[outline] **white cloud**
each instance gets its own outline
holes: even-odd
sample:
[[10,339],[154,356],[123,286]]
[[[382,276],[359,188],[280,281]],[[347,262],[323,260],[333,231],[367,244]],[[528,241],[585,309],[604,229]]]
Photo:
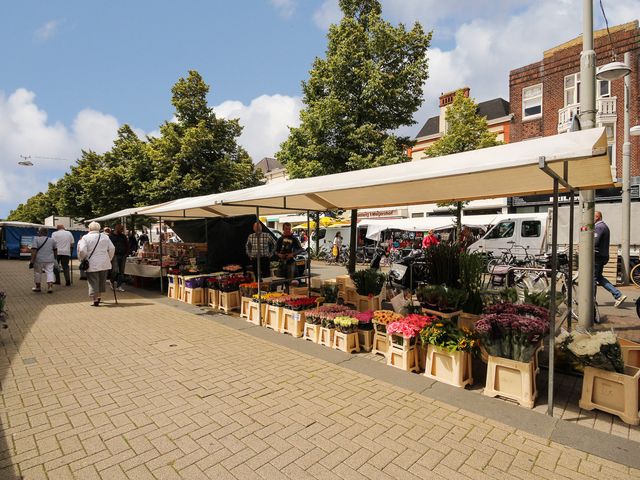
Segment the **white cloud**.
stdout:
[[270,0],[270,2],[276,9],[283,18],[288,18],[292,16],[295,10],[296,6],[296,0]]
[[248,106],[239,101],[226,101],[214,107],[215,114],[227,119],[238,118],[243,127],[243,132],[239,139],[239,143],[247,150],[255,163],[265,156],[273,156],[279,149],[280,144],[288,137],[289,131],[288,127],[294,127],[299,126],[299,113],[302,107],[301,98],[278,95],[263,95],[252,100]]
[[40,27],[34,32],[35,38],[41,41],[46,41],[50,39],[55,35],[60,24],[59,20],[50,20]]
[[331,24],[339,22],[342,16],[342,13],[338,4],[338,0],[325,0],[321,6],[314,12],[313,17],[314,22],[320,29],[328,29]]
[[[7,96],[0,90],[0,172],[0,218],[7,216],[8,212],[37,192],[45,190],[50,179],[62,176],[81,154],[82,149],[90,149],[102,153],[110,147],[116,135],[119,124],[115,117],[89,109],[82,110],[76,116],[70,128],[60,123],[49,123],[46,112],[36,105],[34,92],[21,88]],[[30,156],[35,167],[22,167],[17,164],[21,155]]]

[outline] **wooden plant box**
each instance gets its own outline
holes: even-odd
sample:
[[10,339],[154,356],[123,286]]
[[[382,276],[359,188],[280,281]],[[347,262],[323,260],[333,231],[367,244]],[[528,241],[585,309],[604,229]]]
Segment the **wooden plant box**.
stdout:
[[178,275],[167,275],[168,283],[168,292],[167,294],[168,298],[176,299],[180,298],[178,296],[179,287],[178,289]]
[[432,310],[427,308],[423,308],[423,314],[429,315],[436,316],[443,320],[448,321],[456,321],[463,312],[462,310],[451,312],[441,312],[436,310]]
[[181,301],[184,301],[184,276],[178,274],[177,279],[177,287],[176,296],[175,298]]
[[215,289],[210,288],[208,289],[207,290],[207,305],[212,308],[217,309],[219,306],[219,290],[215,290]]
[[467,352],[449,352],[439,347],[428,344],[427,349],[425,371],[424,375],[429,378],[454,386],[462,388],[473,383],[471,360],[471,355]]
[[621,348],[622,356],[624,365],[627,365],[640,368],[640,344],[626,339],[619,338],[618,340]]
[[423,372],[426,371],[427,348],[427,346],[425,346],[420,343],[418,343],[417,348],[416,346],[417,350],[418,361],[419,371]]
[[305,324],[306,324],[305,315],[304,311],[296,311],[289,309],[283,309],[282,312],[280,333],[284,333],[289,334],[296,338],[300,338],[303,337]]
[[357,332],[347,333],[343,333],[337,330],[335,330],[333,337],[333,341],[332,348],[342,351],[346,353],[354,353],[360,351],[359,338]]
[[219,291],[219,309],[227,313],[233,310],[236,310],[240,308],[240,295],[239,291],[231,292],[225,292]]
[[289,290],[289,294],[292,295],[298,295],[305,296],[309,295],[309,288],[305,286],[306,287],[290,287]]
[[336,276],[335,281],[339,292],[345,292],[346,287],[350,287],[355,288],[355,285],[351,279],[349,275],[339,275],[341,276]]
[[374,338],[375,333],[374,330],[359,330],[357,331],[359,343],[361,351],[371,352],[373,348]]
[[249,316],[249,307],[250,303],[254,300],[250,297],[241,297],[240,308],[240,317],[244,318],[248,318]]
[[319,342],[321,325],[317,325],[313,324],[305,323],[303,327],[303,336],[304,340],[308,340],[318,344]]
[[389,344],[390,348],[393,348],[407,351],[412,348],[416,347],[418,341],[417,337],[412,338],[414,339],[405,338],[399,335],[394,334],[389,336]]
[[380,354],[386,356],[389,348],[388,341],[388,336],[387,334],[376,329],[374,335],[372,352],[375,354]]
[[516,401],[522,406],[529,408],[533,408],[537,394],[536,382],[537,368],[535,360],[527,363],[517,361],[488,355],[486,384],[483,394],[492,397],[498,396],[510,399]]
[[617,416],[624,422],[631,425],[640,425],[639,409],[640,410],[639,394],[640,368],[626,365],[624,373],[620,373],[598,369],[591,367],[585,367],[581,398],[579,402],[580,408],[587,410],[597,409]]
[[331,328],[323,327],[321,325],[320,330],[319,339],[318,343],[331,348],[333,345],[333,340],[335,329]]
[[188,304],[195,305],[205,305],[205,293],[204,288],[191,288],[185,287],[183,291],[183,301]]
[[281,327],[283,307],[271,305],[267,305],[265,311],[263,325],[268,328],[272,329],[277,332],[281,332]]
[[458,328],[466,328],[469,330],[475,330],[475,322],[480,319],[480,315],[471,314],[463,312],[458,316],[457,320],[457,324]]
[[381,305],[384,298],[383,292],[375,296],[363,296],[356,293],[354,296],[353,301],[348,303],[353,303],[358,311],[362,312],[370,310],[381,310]]
[[386,355],[387,361],[387,365],[410,372],[417,372],[419,367],[418,366],[417,350],[416,350],[415,344],[407,349],[401,349],[396,347],[390,346]]
[[262,314],[262,322],[265,318],[265,314],[267,303],[258,304],[260,303],[252,300],[249,304],[248,309],[248,315],[247,320],[251,323],[260,326],[261,324],[260,313],[260,309]]

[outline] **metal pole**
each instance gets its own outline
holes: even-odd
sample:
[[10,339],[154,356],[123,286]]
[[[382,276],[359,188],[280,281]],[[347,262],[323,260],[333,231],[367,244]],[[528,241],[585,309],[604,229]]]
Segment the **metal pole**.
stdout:
[[[578,291],[579,325],[584,328],[591,328],[593,324],[594,300],[593,284],[594,280],[594,232],[595,192],[591,190],[580,191],[581,218],[579,240],[579,280]],[[595,82],[596,54],[593,48],[593,0],[583,0],[583,47],[580,59],[581,90],[580,117],[581,126],[583,130],[594,128],[595,124]]]
[[[631,75],[627,75],[624,79],[624,141],[622,149],[622,178],[623,182],[622,191],[622,240],[621,244],[622,256],[622,285],[629,285],[630,256],[630,233],[631,211],[630,179],[631,175],[631,167],[630,118],[629,105],[630,101]],[[629,51],[624,54],[624,63],[631,68],[631,55]]]
[[[262,325],[262,317],[261,310],[262,312],[261,304],[262,306],[261,293],[261,235],[262,237],[261,225],[258,234],[257,243],[256,272],[257,276],[258,292],[258,301],[259,307],[258,309],[259,325]],[[259,207],[256,207],[256,220],[260,225],[260,220]]]
[[568,310],[567,315],[568,329],[570,332],[572,327],[573,305],[573,272],[574,250],[574,211],[575,195],[574,191],[570,191],[570,213],[569,234],[568,275],[568,279],[565,279],[565,285],[567,285],[567,304]]
[[[307,274],[308,294],[309,298],[311,295],[311,257],[310,246],[311,240],[310,233],[311,235],[310,222],[310,212],[311,211],[307,210],[307,249],[306,247],[307,253]],[[319,216],[318,214],[317,224],[319,224]]]
[[548,392],[548,404],[547,415],[553,416],[554,393],[555,331],[556,303],[557,269],[557,250],[558,206],[558,179],[554,177],[553,186],[554,190],[553,197],[552,240],[551,265],[551,285],[550,298],[549,321],[550,325],[549,346]]
[[164,291],[164,283],[162,265],[163,252],[162,243],[162,217],[159,217],[159,227],[160,231],[159,240],[160,265],[160,283],[161,293],[165,292]]

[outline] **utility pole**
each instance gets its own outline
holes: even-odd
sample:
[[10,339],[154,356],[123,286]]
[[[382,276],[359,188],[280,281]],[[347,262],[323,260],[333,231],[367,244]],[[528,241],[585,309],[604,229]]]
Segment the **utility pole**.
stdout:
[[[580,204],[581,216],[579,238],[579,279],[578,292],[579,326],[585,328],[592,328],[594,308],[594,230],[595,190],[585,190],[580,192]],[[583,0],[583,47],[580,58],[581,91],[580,96],[580,122],[583,130],[595,128],[595,88],[596,56],[593,43],[593,0]]]
[[[630,261],[630,233],[631,211],[631,198],[630,185],[631,167],[630,169],[631,157],[630,128],[630,112],[629,112],[631,80],[631,75],[627,75],[624,79],[624,141],[622,149],[623,154],[622,161],[622,178],[623,182],[622,191],[622,240],[621,244],[622,256],[622,285],[629,285]],[[631,55],[629,51],[624,54],[624,63],[631,68]]]

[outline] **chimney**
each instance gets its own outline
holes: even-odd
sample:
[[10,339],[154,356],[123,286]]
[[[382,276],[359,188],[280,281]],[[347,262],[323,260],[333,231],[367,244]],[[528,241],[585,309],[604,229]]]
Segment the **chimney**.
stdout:
[[453,103],[455,95],[458,91],[462,91],[464,96],[468,98],[470,94],[470,87],[465,87],[460,89],[441,94],[439,98],[440,102],[439,128],[439,132],[442,134],[446,133],[446,108]]

